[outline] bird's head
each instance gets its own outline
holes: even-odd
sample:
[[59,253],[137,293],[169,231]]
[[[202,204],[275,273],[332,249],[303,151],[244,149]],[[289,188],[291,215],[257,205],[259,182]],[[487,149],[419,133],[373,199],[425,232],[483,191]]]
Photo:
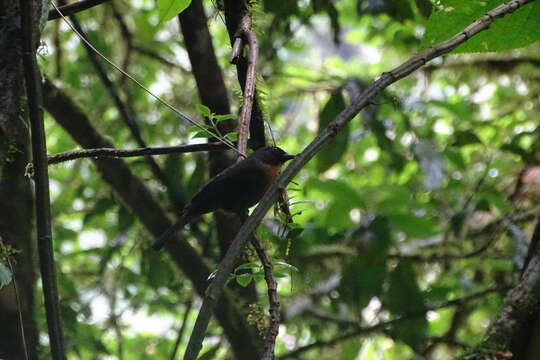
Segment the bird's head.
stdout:
[[280,165],[284,163],[289,160],[293,159],[296,156],[287,153],[279,147],[270,146],[260,148],[253,153],[250,157],[255,157],[267,164],[275,166]]

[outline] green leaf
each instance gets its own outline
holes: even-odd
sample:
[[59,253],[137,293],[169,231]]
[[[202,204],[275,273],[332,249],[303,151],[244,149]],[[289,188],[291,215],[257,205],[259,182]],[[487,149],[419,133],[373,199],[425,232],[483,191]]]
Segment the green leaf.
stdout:
[[210,117],[212,114],[212,112],[209,107],[206,106],[202,104],[196,104],[196,106],[199,111],[202,115],[206,117]]
[[225,139],[226,138],[231,141],[237,141],[238,137],[238,136],[237,132],[230,132],[225,135]]
[[288,233],[287,234],[287,239],[295,239],[299,237],[302,233],[304,230],[305,229],[300,227],[296,227],[291,229],[290,229]]
[[252,274],[248,273],[243,273],[245,274],[236,275],[235,278],[236,281],[240,286],[245,287],[249,285],[249,284],[253,279],[253,278]]
[[428,333],[428,323],[425,316],[422,311],[426,307],[424,297],[417,283],[415,271],[409,260],[402,260],[390,274],[389,279],[389,286],[387,291],[384,295],[384,302],[392,314],[399,316],[408,316],[419,315],[409,319],[398,322],[393,326],[391,331],[396,338],[404,342],[416,350],[420,350],[425,345]]
[[363,235],[371,239],[372,243],[365,252],[360,254],[352,260],[349,264],[345,265],[342,271],[342,278],[339,289],[344,299],[352,304],[358,311],[365,307],[373,296],[377,296],[381,293],[384,281],[386,277],[386,261],[391,240],[390,232],[387,221],[385,219],[378,217],[366,228],[362,229],[357,236]]
[[388,216],[392,229],[398,230],[403,232],[407,235],[414,238],[426,238],[435,235],[439,233],[439,228],[437,223],[425,217],[420,217],[408,214],[393,214]]
[[[317,156],[316,163],[317,172],[321,173],[329,169],[333,165],[339,161],[347,149],[349,140],[349,129],[347,125],[342,127],[334,138],[332,143],[322,149]],[[319,133],[323,131],[328,125],[346,106],[344,98],[342,94],[342,89],[338,88],[332,92],[330,98],[321,111],[319,115]]]
[[257,262],[253,261],[255,262],[250,262],[239,265],[235,270],[235,274],[238,270],[253,269],[258,269],[261,265]]
[[290,274],[291,273],[285,270],[286,269],[283,269],[279,270],[273,271],[273,276],[276,278],[285,278],[289,276]]
[[222,115],[214,115],[213,117],[216,121],[216,123],[218,123],[225,120],[234,119],[234,116],[231,114],[226,114]]
[[192,0],[157,0],[157,7],[159,12],[159,16],[160,22],[164,21],[168,21],[172,19],[179,14],[189,6]]
[[0,263],[0,289],[9,284],[12,280],[12,274],[9,268],[7,268],[4,264]]
[[299,272],[299,269],[296,267],[290,264],[283,262],[279,262],[279,261],[275,263],[275,266],[281,266],[293,271],[298,272]]
[[[534,43],[540,39],[540,3],[534,2],[521,7],[513,13],[498,19],[491,25],[489,29],[476,35],[453,51],[457,53],[464,52],[488,52],[508,50],[518,48]],[[504,2],[504,0],[473,1],[467,0],[445,0],[440,10],[433,12],[428,21],[421,46],[426,48],[448,39],[456,34],[472,22]]]
[[211,135],[210,135],[208,131],[204,130],[201,129],[192,135],[192,138],[208,138],[213,136]]

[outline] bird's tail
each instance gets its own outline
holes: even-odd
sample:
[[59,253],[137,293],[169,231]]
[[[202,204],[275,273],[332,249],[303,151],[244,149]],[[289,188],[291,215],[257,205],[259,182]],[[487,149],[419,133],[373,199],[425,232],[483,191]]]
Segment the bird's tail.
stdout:
[[153,250],[159,251],[165,244],[169,239],[173,237],[175,233],[183,228],[191,219],[191,217],[187,215],[189,214],[185,214],[180,218],[181,219],[169,228],[156,240],[152,246]]

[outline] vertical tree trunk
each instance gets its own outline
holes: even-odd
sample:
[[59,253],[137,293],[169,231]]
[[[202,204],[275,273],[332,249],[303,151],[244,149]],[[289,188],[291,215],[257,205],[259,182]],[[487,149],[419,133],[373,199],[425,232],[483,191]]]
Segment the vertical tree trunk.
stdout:
[[[35,270],[35,249],[32,237],[33,204],[31,182],[25,175],[26,165],[30,162],[29,129],[22,114],[23,104],[23,79],[21,67],[20,28],[18,1],[2,0],[0,4],[0,63],[0,236],[3,241],[19,251],[14,258],[15,279],[20,299],[27,350],[30,359],[37,359],[37,329],[34,317],[34,289],[36,277]],[[0,290],[0,353],[0,358],[8,360],[25,358],[14,286],[13,282]]]

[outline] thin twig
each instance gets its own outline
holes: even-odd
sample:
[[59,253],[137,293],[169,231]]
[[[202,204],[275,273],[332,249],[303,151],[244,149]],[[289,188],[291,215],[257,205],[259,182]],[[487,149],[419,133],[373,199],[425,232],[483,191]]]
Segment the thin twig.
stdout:
[[52,241],[50,210],[49,180],[48,172],[45,133],[43,119],[41,88],[41,79],[36,59],[37,38],[33,29],[37,29],[32,18],[34,13],[33,1],[20,0],[22,43],[22,54],[27,97],[28,115],[30,120],[33,161],[34,165],[35,199],[38,250],[49,338],[53,360],[65,360],[65,353],[58,300],[58,293],[56,279],[54,255]]
[[167,59],[156,52],[150,49],[146,48],[142,46],[133,44],[131,49],[144,56],[157,61],[164,65],[178,69],[184,74],[191,74],[191,72],[182,66],[172,61]]
[[515,0],[503,4],[490,11],[450,39],[413,56],[404,63],[391,71],[384,73],[357,98],[353,101],[300,153],[270,187],[238,233],[221,262],[213,280],[208,288],[190,339],[184,360],[194,360],[199,352],[212,313],[226,281],[234,266],[241,249],[248,240],[277,197],[279,191],[284,188],[305,165],[314,156],[335,136],[341,127],[347,123],[372,101],[375,96],[392,84],[405,77],[426,64],[430,60],[449,52],[476,34],[486,29],[497,19],[513,12],[522,6],[536,0]]
[[[249,1],[245,0],[224,0],[223,5],[226,25],[232,47],[233,47],[232,55],[234,55],[233,61],[236,65],[237,75],[240,86],[245,97],[245,92],[248,70],[248,60],[241,49],[247,40],[238,36],[241,32],[243,25],[246,25],[245,20],[249,13],[250,8]],[[249,131],[251,147],[255,150],[266,145],[265,124],[259,93],[255,90],[254,100],[253,104]],[[244,26],[244,28],[250,29],[250,26]]]
[[10,255],[6,255],[6,260],[10,269],[12,276],[13,285],[17,306],[18,317],[21,334],[22,343],[25,356],[25,360],[29,360],[28,353],[26,338],[24,329],[24,325],[22,313],[22,308],[17,283],[15,276],[15,272],[10,259]]
[[275,357],[274,352],[275,342],[279,332],[280,316],[279,309],[280,305],[277,293],[277,283],[273,276],[273,268],[272,263],[261,242],[255,235],[251,239],[251,243],[255,249],[263,267],[265,280],[267,284],[268,297],[269,301],[269,305],[270,323],[265,336],[263,353],[260,360],[271,360]]
[[[77,2],[70,4],[58,7],[58,8],[65,16],[69,16],[79,12],[81,12],[90,8],[111,0],[82,0]],[[48,21],[58,19],[62,16],[55,9],[51,9],[48,14]]]
[[[237,33],[232,52],[231,63],[236,63],[243,49],[243,44],[247,43],[249,47],[249,55],[245,86],[243,90],[244,95],[243,104],[238,126],[238,149],[240,153],[246,154],[247,143],[253,106],[255,98],[256,70],[259,49],[257,39],[251,29],[251,13],[246,11],[243,18]],[[240,155],[239,161],[243,158]]]
[[173,154],[209,151],[221,151],[229,149],[227,146],[221,143],[202,143],[200,144],[191,144],[174,146],[156,147],[152,147],[133,149],[100,148],[92,149],[84,149],[60,153],[48,155],[48,161],[49,165],[61,163],[62,162],[74,160],[82,158],[117,158],[143,156]]

